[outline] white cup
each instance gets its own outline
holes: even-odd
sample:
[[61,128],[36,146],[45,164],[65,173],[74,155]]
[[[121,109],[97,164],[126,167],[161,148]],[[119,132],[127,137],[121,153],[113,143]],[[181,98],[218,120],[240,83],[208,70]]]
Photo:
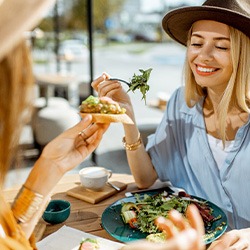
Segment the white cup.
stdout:
[[104,168],[105,167],[94,166],[90,166],[92,167],[86,167],[80,170],[79,173],[81,183],[83,187],[96,191],[102,190],[106,184],[108,180],[112,175],[112,171]]

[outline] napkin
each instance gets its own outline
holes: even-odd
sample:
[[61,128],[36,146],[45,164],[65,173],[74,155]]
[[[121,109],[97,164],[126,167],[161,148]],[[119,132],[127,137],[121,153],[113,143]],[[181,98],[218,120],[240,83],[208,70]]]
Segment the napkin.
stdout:
[[92,238],[97,239],[100,245],[100,250],[119,250],[124,244],[105,239],[76,229],[69,227],[64,225],[58,230],[37,243],[38,250],[52,250],[50,249],[57,250],[78,250],[80,242],[81,242],[82,238]]

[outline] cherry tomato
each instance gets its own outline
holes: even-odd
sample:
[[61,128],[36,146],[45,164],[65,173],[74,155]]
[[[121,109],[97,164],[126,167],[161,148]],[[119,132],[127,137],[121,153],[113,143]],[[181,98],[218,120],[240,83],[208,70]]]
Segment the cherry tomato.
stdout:
[[137,218],[132,218],[129,222],[130,227],[133,228],[138,228]]

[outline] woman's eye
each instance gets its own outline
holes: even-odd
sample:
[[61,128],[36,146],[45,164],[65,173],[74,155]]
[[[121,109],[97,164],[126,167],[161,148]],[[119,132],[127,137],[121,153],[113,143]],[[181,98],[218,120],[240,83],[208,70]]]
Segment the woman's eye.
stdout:
[[199,43],[198,43],[191,43],[191,46],[195,47],[199,47],[203,45]]
[[225,51],[229,49],[227,47],[217,46],[216,47],[216,48],[221,50],[225,50]]

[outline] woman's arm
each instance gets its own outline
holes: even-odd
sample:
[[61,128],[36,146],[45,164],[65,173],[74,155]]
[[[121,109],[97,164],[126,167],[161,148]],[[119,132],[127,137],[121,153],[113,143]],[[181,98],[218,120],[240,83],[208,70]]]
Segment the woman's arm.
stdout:
[[157,175],[150,158],[144,147],[143,143],[139,141],[140,139],[140,134],[137,126],[131,101],[127,92],[123,89],[118,81],[108,81],[110,75],[104,74],[92,82],[92,87],[98,92],[99,97],[107,96],[118,102],[120,106],[126,108],[126,114],[133,120],[134,124],[130,125],[124,124],[124,130],[125,134],[124,141],[126,146],[127,144],[126,150],[128,162],[132,173],[139,188],[146,188],[152,185],[157,179]]
[[[136,183],[138,187],[143,189],[149,187],[154,184],[157,178],[157,174],[154,168],[149,155],[145,149],[144,145],[141,140],[140,146],[137,149],[133,150],[126,149],[127,158],[129,166],[130,166],[131,172],[134,177]],[[140,134],[138,129],[136,125],[128,125],[124,124],[125,137],[124,138],[126,142],[126,144],[131,145],[132,143],[132,145],[140,140]]]
[[[41,155],[35,164],[28,177],[19,195],[12,206],[13,213],[17,220],[26,234],[27,238],[29,238],[37,222],[41,216],[49,200],[50,195],[54,187],[64,174],[78,165],[99,145],[103,134],[105,132],[109,125],[97,124],[91,124],[92,117],[89,115],[76,125],[63,133],[46,145]],[[79,132],[84,131],[83,134]]]

